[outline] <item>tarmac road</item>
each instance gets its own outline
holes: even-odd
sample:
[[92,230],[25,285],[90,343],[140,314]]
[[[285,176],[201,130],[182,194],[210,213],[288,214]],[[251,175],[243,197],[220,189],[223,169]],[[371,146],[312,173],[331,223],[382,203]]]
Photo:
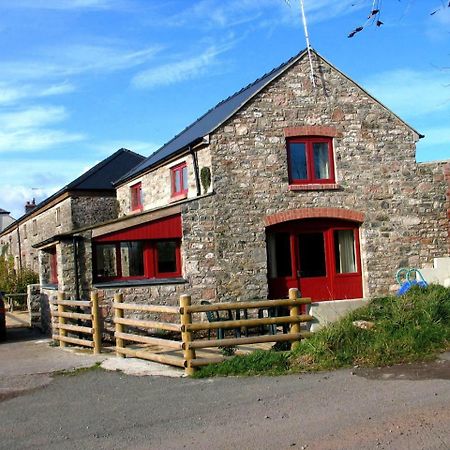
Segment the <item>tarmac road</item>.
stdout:
[[380,370],[342,370],[338,372],[279,377],[229,378],[206,380],[158,377],[136,377],[100,370],[89,371],[75,376],[57,376],[50,384],[0,403],[0,449],[234,449],[395,449],[450,449],[450,361],[419,366],[412,365]]

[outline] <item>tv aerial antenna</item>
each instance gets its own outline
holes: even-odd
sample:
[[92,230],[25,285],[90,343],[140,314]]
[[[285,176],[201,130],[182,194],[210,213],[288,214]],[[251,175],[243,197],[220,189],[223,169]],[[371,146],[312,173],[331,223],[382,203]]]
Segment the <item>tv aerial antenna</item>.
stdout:
[[[306,17],[304,5],[304,0],[299,0],[300,8],[301,19],[302,21],[305,38],[308,57],[310,69],[310,77],[312,84],[314,88],[316,87],[314,69],[312,59],[312,55],[309,35]],[[290,7],[290,0],[284,0]]]

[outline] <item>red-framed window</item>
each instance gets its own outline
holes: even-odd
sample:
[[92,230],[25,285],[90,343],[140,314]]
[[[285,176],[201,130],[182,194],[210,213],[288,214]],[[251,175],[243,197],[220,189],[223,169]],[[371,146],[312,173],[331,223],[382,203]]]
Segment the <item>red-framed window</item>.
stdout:
[[171,189],[172,197],[186,195],[188,191],[188,178],[187,165],[184,161],[184,163],[178,165],[172,168],[171,169]]
[[50,284],[54,284],[57,285],[58,283],[58,269],[57,258],[56,247],[53,248],[48,251],[49,255],[50,269],[49,277],[49,280]]
[[163,239],[161,240],[141,240],[100,243],[95,244],[94,251],[94,277],[95,281],[134,280],[144,279],[175,278],[181,276],[181,264],[180,239]]
[[327,137],[303,137],[299,138],[292,138],[287,141],[289,180],[290,184],[320,184],[335,183],[334,161],[332,139]]
[[142,183],[140,182],[135,184],[130,187],[131,205],[131,210],[134,211],[139,211],[143,209],[142,196]]

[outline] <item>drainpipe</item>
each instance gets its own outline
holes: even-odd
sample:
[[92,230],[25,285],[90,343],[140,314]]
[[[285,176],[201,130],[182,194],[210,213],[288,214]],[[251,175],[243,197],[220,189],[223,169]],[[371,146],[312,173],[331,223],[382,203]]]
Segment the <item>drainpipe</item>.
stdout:
[[[72,237],[73,253],[74,258],[75,286],[76,300],[80,300],[80,295],[79,276],[78,253],[78,241],[77,236],[73,235]],[[77,313],[81,313],[83,312],[81,308],[77,307],[76,309]],[[82,325],[82,322],[79,318],[77,321],[77,325],[80,326]],[[78,338],[80,339],[84,338],[82,333],[78,333]]]
[[193,149],[192,146],[189,146],[189,150],[191,154],[193,159],[194,169],[195,178],[197,191],[197,196],[201,196],[201,189],[199,171],[198,163],[197,154]]
[[78,241],[77,236],[74,235],[72,238],[73,249],[74,263],[75,281],[75,285],[76,299],[79,300],[80,298],[79,274],[78,255]]
[[17,227],[18,244],[19,256],[19,270],[21,273],[22,269],[22,263],[21,246],[21,237],[19,228],[19,224]]

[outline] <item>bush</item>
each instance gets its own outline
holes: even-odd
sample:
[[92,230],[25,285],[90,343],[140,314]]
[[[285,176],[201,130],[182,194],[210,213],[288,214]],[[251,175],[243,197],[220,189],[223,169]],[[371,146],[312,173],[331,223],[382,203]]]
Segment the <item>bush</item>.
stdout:
[[20,270],[16,270],[14,267],[14,260],[12,257],[0,256],[0,291],[8,293],[26,293],[28,284],[35,284],[39,282],[39,278],[37,274],[31,270],[27,268]]

